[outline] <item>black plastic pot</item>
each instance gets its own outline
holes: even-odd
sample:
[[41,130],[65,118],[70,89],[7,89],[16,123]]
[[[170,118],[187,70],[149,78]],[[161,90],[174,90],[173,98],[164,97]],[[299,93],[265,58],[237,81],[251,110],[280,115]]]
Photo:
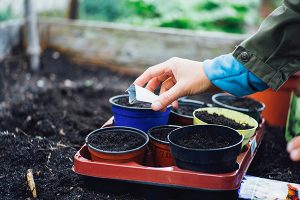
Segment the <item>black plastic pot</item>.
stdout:
[[[243,136],[233,129],[225,126],[217,125],[192,125],[177,129],[171,132],[168,137],[172,154],[175,159],[176,165],[180,168],[195,171],[210,173],[223,173],[233,171],[237,169],[236,159],[239,154],[240,153],[243,139]],[[193,149],[178,145],[178,139],[185,137],[191,134],[202,132],[203,131],[208,131],[215,139],[219,136],[223,136],[230,137],[232,142],[227,146],[222,148],[202,149]]]
[[[238,97],[223,93],[219,93],[214,95],[213,94],[212,99],[213,101],[216,106],[225,108],[241,112],[250,116],[259,122],[262,111],[265,109],[265,104],[261,102],[257,101],[247,97]],[[255,104],[257,104],[257,108],[253,109],[250,109],[245,107],[230,105],[230,102],[242,102],[244,101],[247,100],[251,101]]]
[[[182,126],[192,125],[193,123],[193,113],[192,111],[190,115],[180,113],[176,110],[173,108],[171,111],[169,118],[169,124],[177,125]],[[179,109],[181,106],[185,106],[192,107],[194,111],[195,110],[199,108],[208,107],[210,107],[210,105],[208,105],[203,102],[194,100],[186,99],[179,99],[178,101]]]

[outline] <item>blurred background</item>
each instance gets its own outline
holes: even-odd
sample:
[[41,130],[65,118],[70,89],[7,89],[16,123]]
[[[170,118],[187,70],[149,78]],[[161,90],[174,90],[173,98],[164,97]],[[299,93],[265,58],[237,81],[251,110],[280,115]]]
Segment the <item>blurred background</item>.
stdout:
[[[74,18],[84,20],[103,21],[129,24],[137,26],[156,27],[169,27],[183,29],[227,32],[232,33],[246,33],[254,31],[261,20],[272,10],[280,4],[281,0],[187,0],[174,0],[170,1],[152,0],[34,0],[37,12],[39,16],[60,18]],[[22,17],[24,12],[23,5],[23,0],[0,0],[0,22],[9,19]]]

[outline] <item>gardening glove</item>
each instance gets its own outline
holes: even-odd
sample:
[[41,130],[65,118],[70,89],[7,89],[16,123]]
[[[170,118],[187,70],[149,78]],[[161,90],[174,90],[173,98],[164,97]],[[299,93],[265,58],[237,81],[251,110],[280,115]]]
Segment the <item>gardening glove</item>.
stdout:
[[211,60],[206,60],[203,62],[204,70],[209,80],[217,87],[233,95],[238,96],[243,96],[267,89],[268,87],[263,81],[258,78],[234,58],[231,53],[226,55],[222,55]]
[[152,103],[152,109],[156,111],[160,110],[164,110],[167,106],[173,103],[173,107],[178,108],[177,99],[180,97],[200,93],[206,91],[216,91],[217,89],[209,80],[204,72],[203,66],[202,62],[200,62],[174,57],[164,62],[149,68],[141,75],[134,81],[134,84],[142,87],[147,83],[146,88],[152,92],[161,85],[160,94],[157,100]]

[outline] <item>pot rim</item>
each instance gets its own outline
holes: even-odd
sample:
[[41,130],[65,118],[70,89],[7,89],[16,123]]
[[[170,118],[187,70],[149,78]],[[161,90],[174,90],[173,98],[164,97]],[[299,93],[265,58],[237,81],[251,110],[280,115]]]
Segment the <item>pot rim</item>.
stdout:
[[[210,104],[205,103],[201,101],[188,99],[178,99],[178,104],[182,103],[183,104],[188,105],[192,105],[201,104],[202,106],[211,107],[213,106]],[[171,110],[171,114],[172,113],[178,116],[190,119],[193,119],[193,114],[192,116],[181,114],[173,110],[175,109],[173,107]]]
[[[168,145],[169,143],[170,142],[163,141],[154,137],[150,134],[152,130],[162,128],[167,128],[171,127],[171,128],[173,127],[177,129],[173,129],[176,130],[179,128],[181,128],[181,126],[173,125],[159,125],[161,126],[156,126],[149,129],[147,133],[147,134],[149,137],[151,139],[157,142]],[[171,130],[169,134],[173,131],[173,130]]]
[[[152,108],[151,107],[147,108],[133,107],[126,106],[118,104],[115,102],[113,101],[115,100],[122,97],[127,97],[130,95],[126,94],[120,94],[122,95],[117,95],[110,98],[109,101],[113,106],[115,106],[128,109],[135,110],[152,110]],[[171,105],[170,105],[166,107],[168,108],[166,109],[169,109],[173,106]],[[156,112],[158,111],[154,111],[152,112]]]
[[[233,129],[239,132],[240,131],[253,131],[253,130],[255,131],[258,127],[259,125],[257,121],[252,117],[248,115],[238,111],[229,109],[227,108],[213,107],[209,107],[212,109],[216,108],[220,110],[228,110],[228,112],[234,112],[239,114],[240,115],[246,116],[245,115],[251,119],[253,123],[254,121],[255,125],[253,128],[247,129]],[[207,124],[209,124],[201,120],[197,117],[196,117],[195,113],[198,111],[201,111],[203,109],[209,109],[207,108],[200,108],[196,110],[193,113],[194,118],[198,119],[198,120],[203,122]],[[210,124],[213,125],[215,124]],[[230,126],[229,128],[231,128]]]
[[[86,136],[85,141],[86,145],[93,150],[97,152],[108,154],[116,154],[114,155],[129,153],[143,149],[147,145],[149,141],[149,137],[148,136],[145,132],[135,128],[123,126],[112,126],[114,127],[109,127],[97,129],[91,132]],[[100,131],[103,132],[112,130],[116,129],[123,131],[129,131],[134,132],[139,134],[145,138],[145,142],[140,146],[136,148],[128,150],[122,151],[107,151],[99,149],[95,147],[94,147],[88,143],[88,139],[91,135],[96,133]]]
[[[231,96],[235,97],[235,96],[223,93],[217,93],[219,94],[214,94],[212,97],[212,101],[216,104],[222,106],[222,107],[230,109],[239,111],[244,112],[252,112],[250,109],[237,107],[228,105],[223,103],[216,99],[219,97],[224,96]],[[261,107],[255,110],[252,110],[255,111],[262,112],[265,108],[266,107],[264,103],[260,101],[255,100],[251,98],[250,99],[260,104],[261,106]]]
[[188,127],[205,126],[216,126],[233,130],[237,135],[241,136],[241,139],[236,143],[232,145],[220,148],[202,149],[197,149],[185,147],[177,144],[170,140],[170,135],[176,130],[171,131],[169,135],[168,134],[168,139],[169,143],[179,148],[200,152],[205,152],[210,151],[208,152],[217,151],[228,149],[235,147],[239,145],[242,145],[243,139],[244,141],[244,136],[234,129],[230,127],[222,125],[208,124],[204,124],[206,125],[192,125],[186,126],[176,129],[177,132],[180,129],[188,128]]

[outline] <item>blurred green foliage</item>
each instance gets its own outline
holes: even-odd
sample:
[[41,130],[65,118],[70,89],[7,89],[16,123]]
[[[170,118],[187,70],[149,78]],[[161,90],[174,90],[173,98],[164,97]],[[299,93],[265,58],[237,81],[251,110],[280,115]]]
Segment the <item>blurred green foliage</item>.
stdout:
[[11,18],[12,16],[11,10],[10,7],[9,8],[4,10],[0,11],[0,21],[4,21]]
[[170,1],[152,0],[80,0],[80,10],[79,15],[81,19],[87,19],[127,23],[136,25],[140,25],[162,27],[170,27],[197,30],[226,31],[225,32],[241,33],[245,32],[246,25],[252,25],[258,22],[259,18],[258,11],[260,0],[174,0]]

